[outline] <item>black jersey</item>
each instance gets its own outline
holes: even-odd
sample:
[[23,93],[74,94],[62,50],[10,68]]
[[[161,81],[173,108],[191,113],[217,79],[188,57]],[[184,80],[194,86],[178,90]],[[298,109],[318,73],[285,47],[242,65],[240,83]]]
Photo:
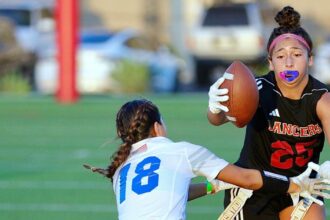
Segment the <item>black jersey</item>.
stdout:
[[239,158],[236,164],[242,167],[252,168],[266,170],[288,176],[294,176],[301,173],[306,169],[308,162],[312,161],[318,164],[321,150],[322,151],[325,137],[322,126],[316,114],[316,105],[321,96],[328,91],[325,85],[311,76],[309,76],[308,83],[300,99],[296,100],[289,99],[283,96],[276,84],[274,72],[271,72],[264,76],[256,78],[258,84],[261,83],[259,87],[259,107],[251,122],[247,125],[244,145]]

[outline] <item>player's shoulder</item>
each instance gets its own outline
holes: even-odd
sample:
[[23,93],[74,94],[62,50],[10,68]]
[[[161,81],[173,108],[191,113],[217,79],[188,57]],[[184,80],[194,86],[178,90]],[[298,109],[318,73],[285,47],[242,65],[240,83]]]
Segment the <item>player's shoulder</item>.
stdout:
[[190,143],[191,142],[186,142],[182,141],[184,142],[178,142],[182,144],[182,148],[184,151],[185,156],[186,156],[189,161],[197,159],[203,159],[208,158],[215,155],[214,154],[213,152],[212,152],[206,147],[196,144]]
[[274,72],[271,71],[266,74],[261,76],[258,76],[255,78],[258,88],[259,91],[263,89],[268,88],[274,89],[276,84]]
[[157,151],[160,154],[165,154],[163,153],[169,154],[174,153],[177,155],[181,154],[182,155],[188,158],[196,156],[202,153],[207,154],[206,152],[209,152],[209,150],[203,146],[186,141],[178,141],[176,142],[171,140],[164,137],[160,138],[155,138],[158,139],[158,142],[153,149],[153,151]]
[[180,146],[180,148],[186,149],[190,151],[196,149],[204,148],[202,146],[195,144],[192,143],[187,141],[178,141],[180,142],[176,142],[175,144]]
[[324,92],[329,92],[329,88],[323,83],[317,79],[310,75],[309,76],[309,82],[311,90],[311,92],[319,92],[317,91]]
[[147,152],[152,153],[156,152],[155,151],[159,154],[170,154],[174,153],[177,155],[186,155],[198,150],[198,149],[202,148],[201,146],[185,141],[174,141],[164,137],[160,138],[155,138],[158,139],[154,141],[149,151]]
[[191,143],[192,142],[183,141],[179,141],[181,142],[176,142],[175,145],[178,145],[174,148],[178,149],[187,156],[190,157],[192,155],[196,155],[200,152],[207,151],[207,148],[204,147],[200,145]]
[[314,76],[309,75],[309,78],[308,83],[302,94],[301,99],[306,99],[311,101],[315,103],[322,98],[322,97],[325,93],[329,93],[329,90],[325,84],[313,77]]

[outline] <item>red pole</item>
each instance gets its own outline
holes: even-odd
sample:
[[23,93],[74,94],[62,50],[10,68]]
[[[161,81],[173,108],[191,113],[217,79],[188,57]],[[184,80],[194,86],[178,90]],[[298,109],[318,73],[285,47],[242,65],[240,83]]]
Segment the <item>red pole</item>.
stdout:
[[78,19],[79,17],[78,0],[57,0],[56,10],[57,28],[57,41],[58,55],[59,77],[58,82],[59,84],[56,96],[57,101],[61,103],[72,103],[78,101],[79,95],[76,86],[77,77],[76,76],[76,52],[78,40]]

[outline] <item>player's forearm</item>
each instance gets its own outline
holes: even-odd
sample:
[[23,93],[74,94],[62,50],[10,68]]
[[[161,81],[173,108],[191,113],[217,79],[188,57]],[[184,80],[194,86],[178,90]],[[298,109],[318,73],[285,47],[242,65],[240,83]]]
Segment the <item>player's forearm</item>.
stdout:
[[206,184],[204,183],[197,183],[193,184],[190,184],[188,194],[188,201],[190,201],[203,196],[207,195],[207,191]]
[[298,191],[295,184],[290,182],[290,181],[287,177],[277,174],[265,171],[260,171],[253,169],[247,169],[243,168],[233,165],[229,164],[218,174],[217,178],[220,180],[248,189],[261,191],[266,192],[284,193],[289,192],[294,192]]
[[228,164],[224,169],[220,171],[217,177],[217,179],[221,180],[225,182],[233,184],[243,188],[255,190],[261,188],[262,184],[262,177],[259,171],[258,170],[242,168],[231,164]]
[[330,104],[330,92],[323,94],[321,98],[318,102],[317,104],[316,111],[318,117],[322,124],[323,130],[325,134],[327,140],[330,145],[330,116],[329,112]]
[[214,114],[209,110],[208,109],[207,115],[208,121],[213,125],[217,125],[215,126],[221,125],[227,122],[228,122],[228,121],[227,117],[226,117],[224,112],[220,112],[219,114]]
[[325,128],[324,126],[324,130],[323,128],[325,135],[326,139],[328,143],[328,145],[330,145],[330,120],[326,123],[329,123]]

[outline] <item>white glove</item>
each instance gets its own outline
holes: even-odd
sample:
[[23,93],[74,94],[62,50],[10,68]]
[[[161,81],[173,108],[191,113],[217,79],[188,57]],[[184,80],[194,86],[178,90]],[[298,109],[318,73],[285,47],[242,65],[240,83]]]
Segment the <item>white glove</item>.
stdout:
[[210,88],[208,93],[209,99],[209,109],[213,114],[217,114],[221,112],[221,111],[228,112],[229,110],[227,107],[221,104],[220,103],[220,102],[224,102],[228,100],[229,99],[228,93],[228,89],[224,88],[225,89],[219,89],[220,85],[224,82],[225,78],[224,77],[220,77]]
[[320,205],[324,205],[322,201],[312,196],[320,196],[324,198],[329,199],[330,198],[330,194],[321,190],[330,190],[330,180],[328,179],[319,178],[313,179],[309,178],[310,174],[314,168],[319,166],[311,162],[308,165],[308,167],[303,173],[298,176],[290,178],[293,182],[299,186],[301,190],[299,193],[295,193],[291,194],[291,196],[293,200],[294,205],[298,204],[299,196],[307,198]]
[[319,169],[318,172],[321,178],[329,179],[330,181],[330,161],[325,161],[325,162],[321,164]]
[[213,192],[211,193],[216,193],[222,190],[224,190],[232,188],[237,188],[238,186],[225,182],[221,181],[217,179],[215,179],[209,182],[212,184],[213,191],[212,189]]

